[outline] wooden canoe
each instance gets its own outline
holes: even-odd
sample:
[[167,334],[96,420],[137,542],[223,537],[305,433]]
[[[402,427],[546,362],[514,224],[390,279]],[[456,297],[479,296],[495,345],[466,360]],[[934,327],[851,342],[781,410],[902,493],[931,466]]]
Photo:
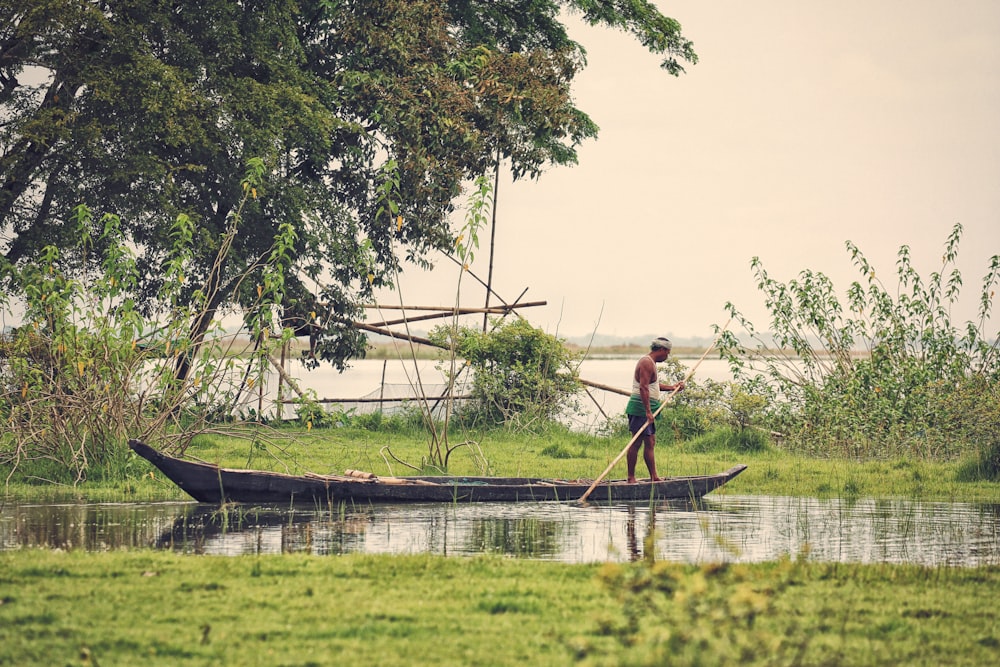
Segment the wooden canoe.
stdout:
[[[305,474],[293,475],[274,472],[225,468],[210,464],[184,460],[166,455],[137,440],[129,440],[129,448],[150,462],[168,478],[197,501],[207,503],[298,503],[325,504],[348,502],[368,503],[566,501],[579,499],[591,485],[592,480],[568,480],[514,477],[437,476],[391,477]],[[697,499],[719,488],[746,469],[747,465],[737,465],[720,474],[672,477],[656,482],[645,480],[630,484],[623,480],[609,480],[598,485],[587,500],[603,502]]]

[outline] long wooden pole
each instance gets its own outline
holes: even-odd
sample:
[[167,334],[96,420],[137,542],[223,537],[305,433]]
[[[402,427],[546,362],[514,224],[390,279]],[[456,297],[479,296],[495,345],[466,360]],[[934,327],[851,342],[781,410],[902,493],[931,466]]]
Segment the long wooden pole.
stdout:
[[[488,309],[490,306],[490,299],[492,288],[497,218],[497,209],[499,182],[499,174],[501,154],[499,145],[498,144],[494,173],[494,185],[490,242],[490,246],[488,270],[484,308]],[[486,334],[488,327],[488,315],[484,313],[482,331]]]
[[[516,302],[513,304],[506,304],[499,306],[492,306],[488,308],[467,307],[459,308],[458,311],[461,314],[477,314],[481,313],[498,314],[505,314],[519,308],[539,306],[543,306],[547,305],[547,301],[536,301],[532,302]],[[446,306],[405,306],[382,304],[364,304],[360,307],[371,309],[389,310],[432,311],[442,312],[450,315],[455,312],[455,308]]]
[[[650,423],[647,419],[642,428],[638,430],[625,447],[607,467],[580,498],[578,502],[584,502],[592,492],[619,462],[638,439]],[[719,331],[715,339],[691,368],[684,379],[685,384],[691,378],[700,364],[715,347],[729,324],[728,320],[726,325]],[[653,415],[653,421],[679,390],[675,384],[675,389],[665,397]]]
[[[464,308],[439,311],[424,315],[413,316],[392,320],[385,320],[381,322],[369,322],[368,324],[372,326],[379,327],[389,326],[409,322],[413,322],[431,319],[436,319],[448,317],[452,317],[457,314],[482,313],[491,314],[506,315],[514,311],[514,307],[495,307],[493,308]],[[546,305],[545,301],[528,304],[523,304],[516,306],[517,308],[538,305]]]

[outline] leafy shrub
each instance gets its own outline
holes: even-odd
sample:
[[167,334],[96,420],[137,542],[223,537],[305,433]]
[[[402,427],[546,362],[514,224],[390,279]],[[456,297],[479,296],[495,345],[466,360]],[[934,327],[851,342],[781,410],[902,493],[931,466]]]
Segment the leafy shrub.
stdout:
[[339,423],[345,423],[347,414],[340,412],[327,410],[318,400],[315,390],[309,389],[297,398],[294,403],[297,423],[308,430],[333,427]]
[[696,408],[689,405],[679,404],[669,404],[661,411],[656,420],[658,442],[681,442],[698,436],[705,432],[706,426],[702,413]]
[[518,429],[537,428],[556,418],[565,410],[574,406],[573,399],[579,388],[575,367],[570,364],[574,357],[559,339],[531,326],[527,321],[519,319],[495,325],[493,330],[484,332],[468,327],[436,327],[431,334],[431,339],[445,347],[454,349],[457,356],[466,360],[473,370],[473,399],[456,415],[468,425],[504,425]]
[[[34,262],[17,265],[0,262],[0,278],[17,301],[0,292],[0,311],[23,323],[3,339],[0,354],[0,416],[7,427],[0,437],[0,467],[25,481],[38,480],[67,483],[129,472],[127,440],[134,437],[183,450],[198,433],[237,414],[264,379],[270,353],[291,334],[273,335],[274,313],[282,296],[281,277],[294,231],[283,226],[269,258],[257,267],[262,284],[257,288],[258,302],[248,316],[256,346],[248,358],[237,360],[230,353],[234,341],[214,318],[210,293],[185,286],[195,238],[193,221],[179,215],[172,230],[173,252],[164,261],[163,286],[158,294],[135,297],[138,267],[117,216],[107,215],[96,221],[87,207],[79,206],[75,212],[77,247],[61,251],[49,245]],[[237,231],[242,208],[262,175],[263,163],[252,161],[244,182],[244,198],[224,238],[220,240],[216,268],[219,272]],[[219,276],[207,276],[205,284],[213,284]]]
[[670,403],[660,414],[657,421],[662,432],[669,430],[675,442],[693,439],[720,428],[730,428],[740,431],[758,426],[764,420],[767,399],[758,394],[749,392],[736,383],[715,381],[711,379],[699,380],[694,376],[689,377],[683,364],[675,359],[668,359],[660,370],[660,380],[670,385],[685,379],[685,389],[673,395]]
[[[710,379],[702,380],[691,374],[682,362],[674,358],[669,358],[658,367],[659,381],[668,384],[675,384],[681,380],[685,380],[685,389],[672,395],[667,404],[657,417],[658,439],[661,443],[680,442],[696,438],[717,428],[726,427],[741,429],[760,426],[765,416],[766,401],[763,396],[748,393],[740,386],[734,383],[720,382]],[[595,430],[597,435],[612,438],[630,438],[625,415],[611,415],[596,425]]]
[[[701,566],[660,563],[647,556],[645,561],[625,565],[607,564],[600,573],[603,585],[620,603],[622,621],[604,620],[597,634],[614,638],[617,643],[611,664],[701,666],[753,663],[770,659],[782,664],[795,655],[797,647],[806,645],[805,632],[799,628],[778,628],[757,621],[772,616],[778,599],[796,581],[797,565],[785,559],[767,573],[752,572],[743,567],[714,564]],[[595,650],[591,661],[601,665],[601,655]]]
[[863,278],[848,287],[846,305],[841,303],[830,280],[822,274],[806,270],[785,285],[770,278],[757,258],[751,262],[771,316],[770,333],[762,334],[729,303],[728,309],[750,338],[751,345],[742,345],[732,333],[724,337],[721,348],[744,392],[767,398],[766,416],[771,429],[788,433],[790,445],[804,452],[859,457],[889,457],[905,455],[951,458],[984,443],[983,438],[997,427],[996,413],[974,407],[968,397],[987,394],[996,397],[1000,374],[997,335],[986,332],[1000,270],[1000,256],[992,256],[980,293],[978,322],[956,327],[951,320],[951,308],[958,299],[963,279],[955,266],[962,226],[956,225],[946,242],[942,268],[924,280],[911,265],[908,247],[899,248],[896,271],[898,287],[887,290],[861,251],[848,241],[847,247]]

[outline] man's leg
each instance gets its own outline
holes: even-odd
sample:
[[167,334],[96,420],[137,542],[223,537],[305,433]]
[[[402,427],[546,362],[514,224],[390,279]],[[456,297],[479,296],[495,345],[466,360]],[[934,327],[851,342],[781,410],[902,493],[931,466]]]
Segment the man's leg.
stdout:
[[643,453],[644,461],[649,472],[652,481],[659,481],[660,479],[657,474],[655,458],[655,435],[648,435],[643,438],[644,442]]
[[626,454],[627,468],[627,478],[628,482],[633,483],[636,481],[635,474],[639,448],[645,439],[646,435],[645,432],[640,436],[636,435],[643,429],[648,429],[647,423],[643,417],[628,415],[628,424],[629,430],[632,435],[632,443],[629,447]]
[[627,468],[627,481],[631,483],[636,482],[635,471],[638,457],[638,453],[641,442],[644,438],[640,438],[635,440],[629,447],[626,454]]

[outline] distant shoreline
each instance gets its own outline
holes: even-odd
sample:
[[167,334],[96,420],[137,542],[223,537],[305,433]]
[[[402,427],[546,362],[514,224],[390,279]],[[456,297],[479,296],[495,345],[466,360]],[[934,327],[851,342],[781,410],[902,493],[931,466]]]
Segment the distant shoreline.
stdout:
[[[632,344],[620,344],[588,347],[572,343],[566,343],[567,348],[574,353],[585,354],[586,359],[609,359],[638,358],[650,351],[648,345]],[[409,344],[403,341],[396,343],[383,343],[369,344],[365,359],[395,359],[402,355],[406,359],[410,358]],[[702,347],[687,345],[675,345],[672,350],[671,359],[697,359],[704,355],[711,342]],[[447,354],[446,350],[419,344],[413,344],[413,354],[419,359],[438,359]],[[767,350],[769,354],[793,359],[799,356],[791,350]],[[855,358],[866,358],[869,353],[857,350],[850,355]],[[708,357],[718,357],[718,352],[716,348],[709,353]],[[817,350],[818,356],[829,356],[824,350]]]
[[[589,348],[577,344],[567,343],[566,347],[573,353],[585,354],[587,359],[613,359],[639,357],[649,352],[648,346],[633,344],[624,344],[605,346],[593,346]],[[369,344],[365,359],[394,359],[402,354],[406,359],[410,356],[409,346],[405,341],[401,341],[397,344],[389,343]],[[438,358],[447,354],[447,350],[418,344],[414,344],[413,348],[416,357],[425,359]],[[699,358],[706,350],[702,348],[683,346],[674,346],[672,353],[672,358]]]

